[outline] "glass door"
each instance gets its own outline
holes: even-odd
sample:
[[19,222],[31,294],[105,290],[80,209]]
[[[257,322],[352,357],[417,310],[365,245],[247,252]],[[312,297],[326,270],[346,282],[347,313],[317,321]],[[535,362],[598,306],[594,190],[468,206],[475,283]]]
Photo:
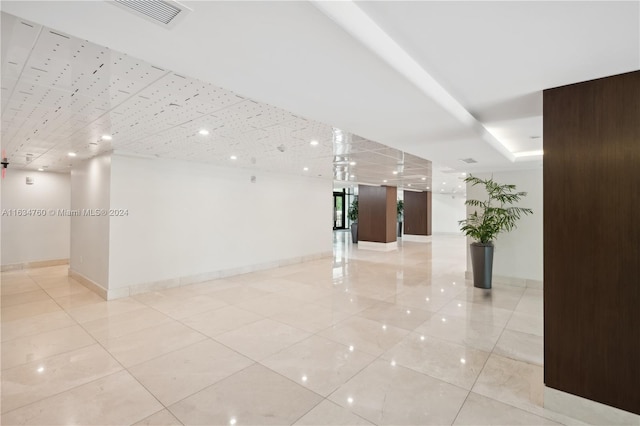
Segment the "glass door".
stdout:
[[345,229],[345,220],[346,216],[345,211],[345,196],[344,192],[333,192],[333,229]]

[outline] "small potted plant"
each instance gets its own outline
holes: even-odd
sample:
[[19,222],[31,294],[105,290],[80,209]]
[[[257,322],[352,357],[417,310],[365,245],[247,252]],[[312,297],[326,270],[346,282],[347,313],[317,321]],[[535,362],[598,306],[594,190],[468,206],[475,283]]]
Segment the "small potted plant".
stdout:
[[398,200],[397,203],[397,214],[398,228],[398,232],[397,237],[402,237],[403,218],[404,208],[404,204],[403,200]]
[[352,202],[348,210],[348,217],[352,222],[351,226],[352,242],[357,245],[358,239],[358,225],[357,221],[358,219],[358,200],[357,195]]
[[459,221],[463,233],[477,241],[471,243],[470,248],[474,281],[474,287],[491,289],[493,255],[494,249],[493,242],[499,233],[510,231],[516,227],[516,222],[524,215],[528,215],[533,213],[531,209],[514,206],[522,197],[526,196],[526,192],[517,192],[515,185],[497,183],[492,179],[482,179],[469,175],[464,181],[473,185],[483,185],[488,196],[485,201],[471,199],[466,201],[466,205],[476,208],[466,219]]

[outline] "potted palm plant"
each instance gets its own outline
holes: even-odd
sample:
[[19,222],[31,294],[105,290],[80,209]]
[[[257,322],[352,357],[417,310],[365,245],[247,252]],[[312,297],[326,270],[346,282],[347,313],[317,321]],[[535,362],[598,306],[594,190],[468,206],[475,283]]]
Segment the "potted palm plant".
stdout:
[[494,247],[493,242],[499,233],[510,231],[516,227],[516,222],[524,215],[533,214],[532,209],[519,207],[511,206],[525,196],[527,192],[517,192],[515,185],[498,183],[492,179],[482,179],[469,175],[464,181],[473,185],[483,185],[488,196],[485,201],[471,199],[466,201],[465,205],[476,208],[466,219],[459,221],[463,234],[476,240],[470,246],[474,283],[474,287],[489,289],[491,286],[493,257]]
[[404,204],[403,200],[398,200],[397,203],[397,214],[398,228],[398,232],[397,236],[402,238],[403,217],[404,208]]
[[358,225],[357,221],[358,219],[358,200],[357,195],[352,202],[348,210],[348,217],[352,222],[351,226],[352,242],[357,245],[358,239]]

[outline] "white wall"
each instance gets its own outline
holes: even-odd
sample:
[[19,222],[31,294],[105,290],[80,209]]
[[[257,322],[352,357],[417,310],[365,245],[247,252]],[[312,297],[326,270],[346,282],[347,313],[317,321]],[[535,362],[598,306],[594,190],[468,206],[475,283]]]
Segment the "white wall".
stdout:
[[[195,163],[113,155],[111,166],[111,209],[128,209],[128,216],[111,218],[110,239],[109,290],[140,284],[191,276],[331,252],[332,248],[332,208],[331,203],[332,181],[220,167]],[[251,174],[257,175],[257,183],[250,183]]]
[[432,193],[432,234],[450,234],[454,233],[460,235],[461,233],[458,221],[463,220],[466,216],[466,207],[465,205],[466,197],[455,195],[453,199],[451,194],[444,194]]
[[[106,289],[108,285],[109,275],[109,216],[72,216],[71,221],[71,251],[70,266],[71,270],[80,274]],[[102,155],[80,163],[74,167],[71,173],[71,210],[94,209],[109,209],[110,197],[111,159],[109,155]]]
[[[517,205],[521,207],[527,207],[533,209],[533,215],[525,216],[519,221],[516,229],[509,233],[500,234],[495,243],[493,272],[495,276],[543,281],[543,178],[542,169],[531,170],[504,172],[497,172],[490,174],[475,174],[473,175],[484,179],[492,176],[499,183],[516,185],[518,191],[524,191],[528,193]],[[467,199],[486,199],[486,194],[481,186],[474,186],[467,184]],[[467,250],[467,271],[472,271],[469,253]]]
[[[42,209],[46,210],[46,216],[11,216],[8,211],[1,219],[2,223],[1,232],[2,258],[1,265],[12,265],[43,261],[69,259],[69,237],[70,221],[68,217],[52,215],[49,210],[70,209],[70,179],[68,174],[8,169],[5,178],[2,182],[1,210],[20,209]],[[26,185],[26,176],[33,177],[34,185]]]

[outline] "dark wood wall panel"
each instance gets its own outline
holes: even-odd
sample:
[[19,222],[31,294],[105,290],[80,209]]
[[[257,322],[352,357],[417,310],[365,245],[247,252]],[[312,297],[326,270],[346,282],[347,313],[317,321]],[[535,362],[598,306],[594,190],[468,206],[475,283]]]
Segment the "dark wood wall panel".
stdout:
[[547,386],[635,413],[640,415],[640,71],[544,91],[544,373]]
[[359,185],[358,190],[359,209],[358,224],[358,239],[362,241],[378,242],[385,243],[396,241],[396,203],[397,189],[394,187],[379,187],[363,185]]
[[431,235],[431,192],[422,192],[404,191],[404,204],[405,208],[404,215],[404,233],[414,235]]

